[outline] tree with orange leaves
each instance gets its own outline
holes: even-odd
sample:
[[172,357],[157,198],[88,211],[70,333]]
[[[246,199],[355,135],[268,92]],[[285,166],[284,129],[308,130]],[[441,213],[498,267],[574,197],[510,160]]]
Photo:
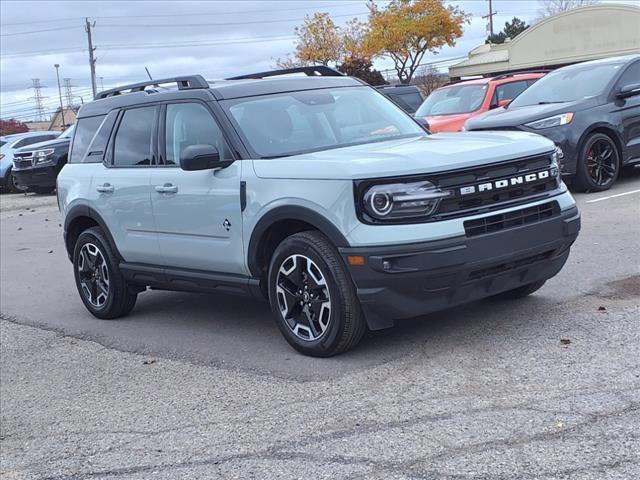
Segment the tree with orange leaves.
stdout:
[[399,81],[404,84],[410,83],[426,52],[436,53],[445,45],[454,46],[456,40],[462,35],[464,23],[468,23],[469,18],[467,14],[455,6],[445,6],[443,0],[392,0],[385,9],[381,9],[372,0],[369,5],[370,12],[368,30],[364,40],[363,48],[367,55],[372,57],[379,56],[392,58]]

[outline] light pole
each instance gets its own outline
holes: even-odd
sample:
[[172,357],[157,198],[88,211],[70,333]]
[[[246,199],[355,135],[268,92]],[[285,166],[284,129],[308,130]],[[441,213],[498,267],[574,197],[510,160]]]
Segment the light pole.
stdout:
[[61,118],[62,124],[63,130],[65,126],[64,113],[64,109],[63,105],[61,89],[59,73],[59,69],[60,65],[58,64],[54,64],[54,66],[56,70],[57,82],[59,93],[59,97],[61,112]]

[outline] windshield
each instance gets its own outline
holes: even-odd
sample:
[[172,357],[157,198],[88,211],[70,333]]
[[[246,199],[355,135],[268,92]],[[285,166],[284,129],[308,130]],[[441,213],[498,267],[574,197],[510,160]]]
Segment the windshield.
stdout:
[[66,138],[70,138],[73,136],[73,132],[75,128],[75,124],[67,128],[63,133],[62,132],[58,138],[61,139]]
[[480,108],[484,99],[487,89],[487,84],[476,84],[466,85],[462,84],[444,88],[432,92],[416,112],[416,116],[430,116],[459,114],[472,112]]
[[0,140],[0,147],[6,144],[7,142],[8,141],[2,140]]
[[384,96],[368,87],[344,87],[328,89],[291,92],[229,100],[221,102],[230,117],[236,124],[245,140],[260,157],[277,157],[413,136],[427,135],[425,131],[404,112]]
[[571,102],[590,98],[602,94],[605,88],[619,70],[621,65],[604,64],[598,65],[590,64],[578,68],[574,67],[554,71],[539,80],[512,101],[508,108],[540,104]]

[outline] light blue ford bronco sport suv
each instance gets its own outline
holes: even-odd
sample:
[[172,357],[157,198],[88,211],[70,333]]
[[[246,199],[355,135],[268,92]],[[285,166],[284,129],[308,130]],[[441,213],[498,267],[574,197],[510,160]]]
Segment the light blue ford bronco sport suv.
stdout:
[[353,348],[367,331],[391,327],[395,319],[413,317],[491,296],[518,298],[532,293],[561,270],[580,229],[580,216],[574,200],[560,179],[554,143],[540,136],[522,132],[466,133],[430,135],[425,128],[370,85],[320,66],[261,73],[210,83],[197,75],[145,82],[106,91],[80,109],[69,161],[58,177],[58,203],[64,217],[65,241],[81,300],[94,317],[109,319],[130,313],[139,294],[149,288],[201,292],[234,292],[268,299],[276,322],[288,343],[307,355],[330,356]]

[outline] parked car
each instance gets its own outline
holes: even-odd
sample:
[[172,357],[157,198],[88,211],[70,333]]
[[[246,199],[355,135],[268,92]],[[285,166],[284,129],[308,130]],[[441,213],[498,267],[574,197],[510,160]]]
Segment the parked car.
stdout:
[[[209,83],[200,75],[148,81],[103,92],[80,109],[69,161],[58,176],[58,202],[63,216],[65,245],[73,267],[79,297],[92,315],[109,320],[130,313],[139,294],[148,288],[205,292],[234,292],[268,298],[275,321],[287,341],[302,353],[319,356],[333,355],[354,348],[365,332],[392,326],[394,319],[412,317],[490,296],[517,298],[533,293],[562,269],[580,227],[580,215],[559,174],[554,143],[543,137],[517,132],[430,135],[415,119],[362,80],[345,76],[277,77],[281,72],[269,72]],[[327,67],[303,67],[283,71],[316,72]],[[178,86],[173,89],[155,89],[158,84]]]
[[495,77],[470,80],[443,86],[433,91],[416,111],[415,116],[423,118],[428,122],[430,130],[434,133],[441,132],[454,132],[461,131],[466,120],[474,116],[502,106],[506,105],[540,78],[547,72],[531,72],[500,75]]
[[411,85],[390,85],[386,86],[375,87],[383,93],[409,114],[415,113],[418,108],[422,103],[424,98],[418,87]]
[[25,146],[57,138],[61,132],[39,131],[41,132],[28,132],[8,135],[0,137],[0,190],[14,192],[18,191],[17,187],[13,182],[13,178],[11,174],[13,166],[14,154],[17,149]]
[[69,147],[75,126],[71,126],[56,139],[20,148],[14,152],[13,181],[20,190],[30,190],[42,194],[50,193],[55,189],[58,173],[67,162]]
[[470,119],[465,124],[466,130],[517,130],[541,134],[554,141],[562,151],[562,173],[575,184],[576,189],[584,191],[601,191],[610,188],[615,182],[622,167],[640,162],[640,55],[631,55],[586,62],[561,68],[547,75],[519,96],[507,106]]

